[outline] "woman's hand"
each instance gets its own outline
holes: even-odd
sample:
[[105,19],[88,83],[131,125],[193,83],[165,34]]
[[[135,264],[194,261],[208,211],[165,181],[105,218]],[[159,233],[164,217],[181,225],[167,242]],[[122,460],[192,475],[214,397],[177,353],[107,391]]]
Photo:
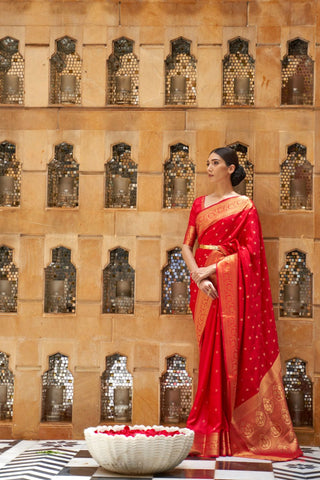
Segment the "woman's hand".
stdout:
[[193,280],[197,285],[199,288],[199,284],[202,280],[206,279],[212,275],[216,273],[216,264],[215,264],[204,267],[199,267],[193,271],[192,270],[191,276]]
[[200,281],[198,285],[198,288],[204,293],[214,299],[218,298],[218,293],[212,282],[209,280],[203,279],[205,280]]

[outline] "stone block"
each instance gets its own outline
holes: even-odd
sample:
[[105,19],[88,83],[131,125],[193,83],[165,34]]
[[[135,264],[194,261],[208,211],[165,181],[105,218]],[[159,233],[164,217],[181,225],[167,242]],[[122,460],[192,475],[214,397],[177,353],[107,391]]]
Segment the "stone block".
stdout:
[[33,45],[37,44],[44,45],[49,45],[50,37],[50,30],[48,26],[46,25],[35,25],[31,26],[27,25],[25,27],[25,43]]
[[291,2],[287,1],[278,2],[278,0],[274,1],[262,2],[258,0],[249,3],[248,18],[248,25],[255,25],[258,27],[264,26],[265,27],[269,27],[286,25],[290,24],[290,6]]
[[142,131],[139,136],[139,171],[142,173],[163,173],[163,164],[164,162],[162,150],[163,150],[163,132],[159,131]]
[[84,365],[91,365],[100,366],[99,349],[99,342],[102,340],[111,342],[113,330],[113,325],[112,318],[108,315],[101,315],[101,304],[85,303],[78,303],[77,309],[76,332],[78,340],[77,356],[79,364]]
[[104,167],[106,160],[105,131],[100,130],[87,130],[81,131],[80,144],[80,170],[83,174],[83,172],[104,172]]
[[196,166],[196,170],[198,173],[207,173],[207,160],[211,151],[214,149],[225,145],[225,131],[219,129],[215,130],[196,130],[196,146],[197,150],[195,162]]
[[83,28],[83,41],[84,45],[106,45],[107,41],[107,27],[103,25],[85,24]]
[[42,440],[48,440],[46,439],[55,440],[60,440],[64,439],[69,440],[73,439],[73,426],[71,423],[67,423],[63,422],[64,423],[56,422],[52,423],[48,422],[43,422],[39,424],[37,436],[35,438]]
[[221,25],[225,24],[240,25],[246,26],[246,6],[245,2],[232,2],[198,3],[196,9],[193,3],[168,3],[156,2],[145,3],[142,8],[141,2],[123,3],[121,6],[121,17],[123,25],[165,26],[173,26],[177,25],[184,26],[195,26],[204,24],[206,19],[210,18],[213,25]]
[[13,426],[11,422],[9,423],[0,424],[0,438],[5,440],[12,439],[13,437]]
[[159,346],[158,342],[152,342],[146,341],[142,342],[136,341],[134,348],[134,368],[137,369],[151,368],[155,370],[158,369],[159,371]]
[[316,22],[316,3],[308,0],[299,0],[301,1],[290,2],[290,21],[291,25],[295,25],[299,26],[304,25],[314,25]]
[[17,365],[26,367],[32,365],[39,365],[40,362],[38,344],[38,339],[29,337],[30,338],[26,338],[20,337],[17,342],[16,361]]
[[34,299],[42,301],[43,297],[44,281],[44,267],[43,263],[44,249],[44,240],[43,236],[21,236],[21,250],[19,274],[19,300],[26,299],[30,300]]
[[141,46],[146,45],[162,45],[164,44],[165,32],[165,26],[146,26],[142,24],[139,26],[139,30],[140,42]]
[[83,64],[82,87],[82,105],[88,107],[103,107],[106,103],[106,94],[107,78],[106,63],[105,46],[92,46],[88,45],[83,48]]
[[161,235],[166,236],[174,236],[180,238],[182,243],[187,226],[187,221],[189,214],[189,209],[168,209],[163,211],[161,217],[162,224],[161,227]]
[[273,214],[279,211],[280,195],[280,184],[278,176],[271,176],[264,174],[255,175],[254,192],[254,201],[257,208],[259,212]]
[[147,212],[127,211],[123,211],[117,210],[115,214],[115,234],[122,236],[130,235],[147,236],[159,236],[161,232],[162,222],[162,216],[160,212]]
[[151,425],[159,424],[159,409],[160,405],[159,392],[159,377],[158,370],[144,370],[137,370],[134,372],[133,385],[133,401],[132,420],[132,424]]
[[[52,158],[50,159],[52,146],[48,144],[48,138],[46,130],[27,130],[23,132],[23,138],[22,142],[18,144],[17,149],[17,153],[19,154],[19,159],[22,162],[24,171],[47,171],[47,165]],[[18,152],[19,147],[19,153]]]
[[0,318],[1,344],[2,345],[1,349],[7,353],[5,349],[6,348],[5,344],[5,340],[11,338],[15,338],[18,332],[18,330],[17,325],[19,321],[19,316],[15,313],[5,313],[1,312],[0,314]]
[[279,136],[278,132],[270,131],[256,131],[255,134],[255,153],[253,158],[251,158],[251,147],[250,150],[250,158],[254,165],[254,169],[255,173],[279,173],[280,169],[279,162]]
[[136,301],[150,302],[151,301],[159,302],[160,286],[160,243],[158,239],[137,238],[137,257],[136,280]]
[[165,87],[164,70],[163,49],[163,45],[142,45],[140,49],[140,82],[139,87],[140,107],[162,107],[165,102]]
[[281,95],[281,79],[280,56],[280,50],[278,46],[266,45],[258,46],[256,52],[256,62],[255,85],[255,105],[258,107],[277,107],[280,105]]
[[7,131],[13,130],[37,130],[44,129],[44,124],[48,130],[54,130],[58,128],[57,111],[55,108],[49,109],[33,109],[31,110],[18,108],[14,110],[14,116],[12,108],[8,107],[2,107],[1,126],[2,131],[4,126]]
[[[21,210],[29,212],[32,216],[37,212],[44,211],[45,207],[47,186],[47,177],[45,172],[32,172],[24,171],[22,175],[21,184]],[[29,221],[30,223],[30,216]]]
[[302,352],[298,356],[300,359],[305,346],[306,347],[311,348],[313,341],[313,321],[306,321],[300,317],[299,319],[293,320],[283,319],[278,321],[277,325],[277,329],[279,338],[279,343],[282,347],[285,345],[294,346]]
[[73,421],[73,434],[74,438],[80,439],[84,438],[83,430],[86,428],[98,425],[100,421],[100,399],[101,395],[100,390],[100,380],[99,371],[95,369],[91,369],[91,371],[87,371],[86,369],[79,366],[75,370],[74,386],[73,409],[72,413]]
[[102,111],[74,109],[72,108],[64,108],[60,114],[60,128],[64,130],[94,130],[115,131],[123,131],[124,123],[128,132],[132,131],[151,130],[158,131],[165,130],[183,130],[185,126],[185,114],[182,110],[172,111],[140,111],[132,109],[117,109],[111,107]]
[[161,211],[162,206],[163,202],[163,179],[161,175],[156,175],[152,174],[148,175],[142,174],[138,174],[138,186],[137,207],[139,211],[144,212],[144,211],[151,212],[149,211],[157,212]]
[[101,259],[102,237],[91,237],[81,236],[79,239],[79,261],[78,270],[77,293],[77,300],[80,301],[101,302],[102,292],[102,272]]
[[101,172],[91,172],[87,174],[81,174],[79,180],[79,206],[82,211],[94,211],[98,212],[103,210],[104,204],[105,174]]
[[48,52],[48,46],[27,46],[25,53],[25,107],[44,107],[48,105],[49,79]]
[[281,237],[312,238],[314,234],[314,221],[312,212],[308,211],[299,213],[294,211],[286,211],[280,213],[280,225],[279,234]]
[[[15,407],[14,411],[13,438],[26,439],[30,440],[39,438],[38,433],[39,421],[41,413],[41,390],[42,386],[41,379],[41,373],[40,368],[36,366],[32,367],[32,366],[24,368],[17,366],[15,373]],[[28,405],[28,413],[26,416],[26,405]]]
[[199,107],[211,108],[220,107],[222,102],[222,67],[221,48],[218,46],[203,46],[198,48],[198,59],[197,74],[198,78],[197,83],[197,103]]
[[261,45],[262,44],[280,44],[281,40],[281,30],[282,30],[280,26],[261,26],[257,28],[257,43]]

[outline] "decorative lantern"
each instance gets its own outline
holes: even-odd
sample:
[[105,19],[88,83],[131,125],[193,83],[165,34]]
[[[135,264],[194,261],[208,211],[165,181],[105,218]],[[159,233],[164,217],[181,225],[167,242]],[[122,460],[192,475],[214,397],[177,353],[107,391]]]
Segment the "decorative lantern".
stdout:
[[173,75],[170,80],[170,103],[175,104],[185,104],[186,99],[187,81],[186,77],[181,75]]
[[130,206],[130,199],[129,190],[130,182],[130,178],[125,177],[118,175],[114,175],[116,176],[112,179],[113,199],[113,207],[122,207],[122,208]]
[[301,75],[294,75],[288,79],[289,102],[289,103],[295,105],[303,104],[304,84],[304,77]]
[[298,284],[284,284],[284,309],[287,315],[290,316],[299,316],[300,310],[300,285]]
[[117,103],[121,103],[128,104],[130,103],[131,95],[131,78],[130,76],[122,75],[116,75],[115,79],[116,81],[116,99]]
[[290,208],[295,209],[304,208],[302,209],[306,208],[307,202],[307,196],[306,179],[304,178],[294,178],[290,180]]
[[6,74],[4,77],[3,83],[4,87],[4,93],[6,96],[13,95],[18,95],[19,93],[19,77],[18,75],[14,75]]
[[13,205],[14,195],[14,178],[10,176],[4,175],[0,175],[0,193],[1,205],[4,206],[11,206]]
[[304,392],[300,390],[290,390],[288,393],[288,399],[287,399],[290,415],[294,426],[302,426],[304,422],[303,423],[304,409]]
[[173,187],[172,206],[174,207],[178,206],[179,207],[186,208],[187,206],[187,178],[177,177],[173,179]]
[[179,423],[180,417],[179,412],[180,414],[180,407],[181,403],[180,398],[180,388],[167,388],[165,391],[165,404],[164,408],[165,414],[164,419],[165,423],[171,423],[175,424]]
[[116,282],[116,296],[115,303],[116,313],[124,313],[122,314],[132,313],[133,307],[133,301],[131,289],[132,285],[130,280],[121,279]]
[[71,201],[74,194],[74,178],[72,177],[60,177],[59,179],[58,194],[58,206],[69,206],[71,198]]
[[63,404],[63,399],[64,385],[49,385],[47,389],[46,402],[46,421],[61,421],[61,407]]
[[74,75],[68,74],[64,74],[60,76],[61,86],[61,103],[75,103],[76,101],[76,76]]
[[127,387],[117,386],[114,390],[114,420],[120,422],[126,422],[130,421],[131,417],[130,406],[130,401],[131,387]]
[[188,287],[186,283],[182,281],[178,281],[180,282],[174,282],[172,285],[172,313],[187,313],[188,309]]

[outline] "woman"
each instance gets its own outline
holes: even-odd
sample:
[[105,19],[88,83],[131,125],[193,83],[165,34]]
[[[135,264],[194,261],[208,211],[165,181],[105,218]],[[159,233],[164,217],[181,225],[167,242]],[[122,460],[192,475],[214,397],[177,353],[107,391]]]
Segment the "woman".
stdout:
[[[190,304],[193,314],[200,352],[198,390],[186,425],[196,433],[192,452],[201,456],[229,455],[261,458],[273,460],[289,460],[302,455],[295,436],[287,406],[282,381],[278,344],[264,247],[258,215],[252,201],[245,196],[238,195],[232,188],[245,178],[244,169],[240,166],[236,152],[229,147],[216,149],[210,153],[207,164],[207,170],[213,193],[198,198],[194,201],[182,250],[183,257],[191,273],[191,295]],[[198,247],[194,256],[192,251],[197,238]]]

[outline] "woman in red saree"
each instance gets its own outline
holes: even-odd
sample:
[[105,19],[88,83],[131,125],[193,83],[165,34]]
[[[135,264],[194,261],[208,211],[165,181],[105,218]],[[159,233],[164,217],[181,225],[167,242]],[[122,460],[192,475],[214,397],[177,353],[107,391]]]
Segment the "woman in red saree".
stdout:
[[[209,156],[208,165],[209,180],[213,185],[213,193],[196,199],[193,205],[182,250],[183,256],[191,273],[190,300],[200,352],[198,390],[186,425],[196,433],[192,452],[202,456],[241,456],[283,461],[295,458],[301,455],[288,410],[282,380],[279,350],[263,241],[258,214],[251,200],[234,192],[232,186],[239,184],[246,174],[239,164],[237,154],[233,149],[227,147],[214,150]],[[194,256],[193,249],[196,239],[199,243]]]

